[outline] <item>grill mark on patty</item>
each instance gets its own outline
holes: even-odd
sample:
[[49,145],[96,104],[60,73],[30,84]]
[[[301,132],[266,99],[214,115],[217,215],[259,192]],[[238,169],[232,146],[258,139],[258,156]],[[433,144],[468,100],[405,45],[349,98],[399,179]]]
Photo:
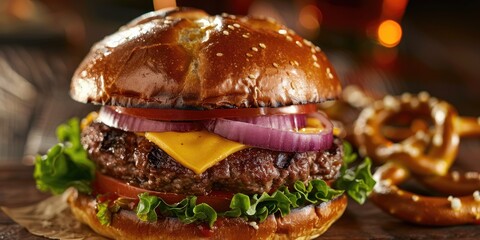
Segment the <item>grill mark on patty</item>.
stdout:
[[163,159],[166,157],[166,153],[160,149],[158,148],[153,148],[153,150],[152,151],[148,153],[148,160],[150,165],[155,168],[159,168],[163,167],[164,163]]
[[82,143],[90,158],[96,162],[97,168],[102,173],[125,181],[133,185],[143,188],[157,191],[184,194],[204,195],[213,190],[240,192],[247,194],[267,192],[272,192],[284,185],[291,186],[296,180],[305,181],[315,179],[332,180],[336,178],[342,162],[343,152],[340,139],[336,139],[331,149],[321,152],[288,153],[256,148],[249,148],[236,152],[199,175],[181,165],[162,150],[142,136],[109,127],[101,123],[93,123],[82,130]]

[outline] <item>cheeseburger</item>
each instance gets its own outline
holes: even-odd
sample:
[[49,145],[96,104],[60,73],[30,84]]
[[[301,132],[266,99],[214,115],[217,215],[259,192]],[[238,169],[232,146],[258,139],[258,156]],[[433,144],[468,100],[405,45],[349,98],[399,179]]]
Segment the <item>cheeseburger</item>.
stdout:
[[198,238],[231,239],[300,239],[317,237],[342,215],[347,203],[345,193],[363,199],[371,186],[370,173],[345,169],[343,143],[335,136],[332,124],[323,113],[317,111],[316,104],[337,98],[342,90],[334,70],[322,50],[271,19],[227,15],[211,16],[200,10],[178,8],[151,12],[139,17],[96,44],[75,72],[71,84],[71,97],[80,102],[101,105],[99,111],[84,118],[81,123],[74,119],[59,127],[57,134],[60,142],[44,156],[37,158],[35,176],[39,189],[60,193],[70,186],[75,188],[68,200],[74,216],[100,234],[115,239],[194,239]]

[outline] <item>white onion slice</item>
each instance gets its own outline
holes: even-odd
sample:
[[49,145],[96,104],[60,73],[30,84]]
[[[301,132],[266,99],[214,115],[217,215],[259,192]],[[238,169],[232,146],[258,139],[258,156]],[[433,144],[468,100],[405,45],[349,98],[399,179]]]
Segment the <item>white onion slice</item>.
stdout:
[[286,130],[266,127],[249,123],[219,118],[206,123],[206,128],[210,131],[233,141],[239,142],[248,145],[277,151],[292,152],[322,151],[330,148],[333,141],[332,124],[322,113],[313,113],[308,116],[316,118],[326,127],[319,133],[302,133]]
[[168,131],[183,132],[194,131],[198,130],[203,129],[203,124],[199,121],[177,122],[162,121],[158,121],[146,119],[118,113],[114,110],[108,107],[102,107],[99,112],[97,120],[111,127],[117,128],[125,131],[140,132],[163,132]]

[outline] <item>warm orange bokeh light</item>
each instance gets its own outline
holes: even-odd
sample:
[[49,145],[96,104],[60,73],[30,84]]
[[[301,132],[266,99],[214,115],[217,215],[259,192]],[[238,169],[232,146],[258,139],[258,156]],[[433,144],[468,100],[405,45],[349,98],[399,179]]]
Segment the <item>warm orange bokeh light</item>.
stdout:
[[400,25],[396,22],[392,20],[386,20],[382,22],[378,28],[377,33],[378,39],[380,43],[381,44],[386,47],[394,47],[398,45],[401,39],[402,35],[402,29]]
[[319,28],[322,18],[322,16],[320,11],[317,6],[311,5],[306,5],[306,6],[302,8],[299,14],[299,22],[301,26],[307,29],[312,30],[316,30]]

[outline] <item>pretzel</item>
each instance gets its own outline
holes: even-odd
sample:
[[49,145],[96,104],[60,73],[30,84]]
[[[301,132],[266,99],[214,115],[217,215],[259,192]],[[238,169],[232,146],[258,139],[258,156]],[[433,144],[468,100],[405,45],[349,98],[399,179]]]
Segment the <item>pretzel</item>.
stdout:
[[409,178],[410,172],[407,167],[397,162],[388,162],[377,169],[373,177],[377,182],[369,198],[373,202],[384,211],[402,220],[422,225],[445,226],[467,224],[480,224],[480,194],[478,190],[468,195],[460,197],[432,197],[420,195],[400,189],[398,185],[402,183]]
[[[385,163],[388,160],[393,160],[401,162],[414,172],[421,175],[445,175],[453,162],[457,154],[459,142],[459,133],[455,131],[455,125],[458,115],[454,108],[448,103],[432,98],[426,93],[422,93],[417,96],[413,96],[409,94],[405,94],[399,97],[386,96],[383,100],[377,101],[362,111],[354,125],[354,135],[361,154],[370,156],[379,164]],[[395,117],[401,117],[406,114],[429,121],[433,122],[433,128],[413,129],[415,133],[398,142],[390,140],[380,132],[385,123]]]
[[480,173],[473,171],[462,172],[456,171],[450,171],[448,175],[442,176],[416,176],[416,179],[428,188],[445,195],[449,195],[458,196],[467,195],[475,191],[480,190]]
[[[354,126],[354,133],[361,153],[371,156],[379,164],[384,164],[375,172],[374,177],[377,183],[370,198],[380,208],[394,216],[410,222],[426,225],[439,225],[480,224],[480,173],[471,171],[462,173],[458,171],[448,172],[456,156],[461,137],[469,137],[480,136],[480,118],[460,117],[450,104],[430,97],[427,93],[421,93],[417,96],[405,94],[398,98],[387,96],[382,101],[377,101],[362,111]],[[412,175],[425,186],[449,197],[436,197],[422,196],[401,189],[397,186],[408,179]],[[409,128],[394,126],[385,126],[393,120],[401,125],[410,124]]]

